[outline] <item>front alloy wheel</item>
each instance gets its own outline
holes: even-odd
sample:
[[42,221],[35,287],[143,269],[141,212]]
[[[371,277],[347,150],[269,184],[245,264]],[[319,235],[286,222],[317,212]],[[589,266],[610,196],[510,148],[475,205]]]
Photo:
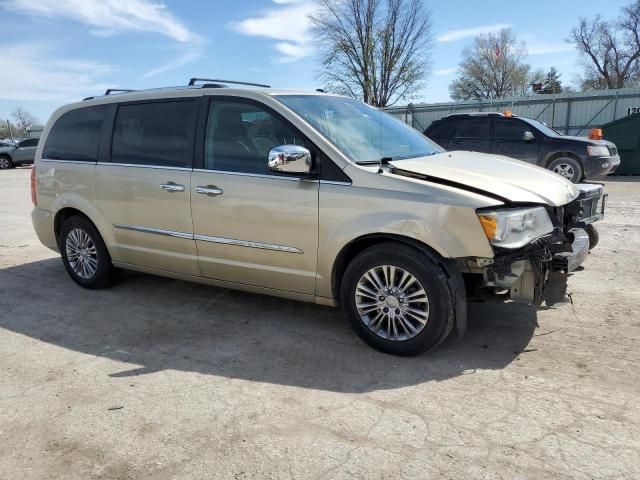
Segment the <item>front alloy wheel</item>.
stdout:
[[575,176],[575,172],[571,164],[565,163],[560,163],[554,168],[553,172],[557,174],[569,180],[570,180]]
[[573,183],[579,183],[583,176],[583,168],[579,161],[570,157],[563,157],[552,161],[548,166],[549,170],[550,170]]
[[362,276],[358,283],[355,294],[355,302],[360,318],[367,328],[380,337],[386,339],[397,341],[407,340],[416,336],[423,330],[429,318],[429,302],[426,291],[419,281],[413,275],[402,268],[390,265],[383,265],[369,270]]
[[452,330],[454,318],[454,300],[447,276],[435,255],[401,243],[386,242],[368,248],[355,257],[348,265],[342,278],[340,290],[340,300],[342,307],[354,330],[370,346],[387,353],[399,355],[415,355],[438,346]]

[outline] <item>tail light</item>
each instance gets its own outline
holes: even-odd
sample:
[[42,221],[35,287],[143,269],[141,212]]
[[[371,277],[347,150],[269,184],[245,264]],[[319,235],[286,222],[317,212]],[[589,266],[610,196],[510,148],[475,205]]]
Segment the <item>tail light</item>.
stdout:
[[31,198],[34,205],[37,205],[36,181],[36,169],[35,164],[32,168],[30,178],[30,180]]

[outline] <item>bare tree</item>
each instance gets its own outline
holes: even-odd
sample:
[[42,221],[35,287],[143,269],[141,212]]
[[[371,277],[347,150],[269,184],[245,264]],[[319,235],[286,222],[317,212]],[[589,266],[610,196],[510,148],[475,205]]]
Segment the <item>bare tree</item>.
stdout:
[[621,16],[611,21],[604,20],[599,15],[592,19],[581,18],[578,26],[573,29],[568,41],[574,45],[583,58],[585,69],[583,78],[581,82],[583,89],[620,88],[637,85],[640,81],[640,0],[623,8]]
[[323,71],[320,76],[330,87],[378,107],[391,105],[400,100],[408,98],[418,90],[428,71],[430,50],[432,40],[430,13],[424,8],[422,0],[319,0],[319,12],[311,17],[314,33],[321,47]]
[[0,117],[0,140],[11,136],[9,129],[8,124],[7,125],[8,120],[2,119]]
[[17,130],[24,134],[28,132],[32,127],[38,123],[38,120],[29,112],[21,106],[17,106],[12,113],[13,118],[14,118]]
[[518,40],[515,34],[509,29],[503,29],[499,33],[481,34],[476,37],[472,46],[464,49],[462,55],[462,61],[459,67],[459,76],[449,87],[451,96],[454,100],[487,99],[493,99],[515,94],[523,95],[530,90],[530,66],[524,61],[527,55],[526,44]]

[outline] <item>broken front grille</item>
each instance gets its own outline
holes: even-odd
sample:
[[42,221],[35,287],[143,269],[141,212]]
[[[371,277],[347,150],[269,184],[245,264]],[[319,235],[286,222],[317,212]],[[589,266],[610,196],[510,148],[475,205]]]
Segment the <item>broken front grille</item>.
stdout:
[[604,217],[604,213],[607,195],[604,193],[602,185],[596,184],[579,184],[575,186],[581,191],[578,198],[565,206],[564,210],[565,224],[566,228],[583,228],[587,225],[602,219]]

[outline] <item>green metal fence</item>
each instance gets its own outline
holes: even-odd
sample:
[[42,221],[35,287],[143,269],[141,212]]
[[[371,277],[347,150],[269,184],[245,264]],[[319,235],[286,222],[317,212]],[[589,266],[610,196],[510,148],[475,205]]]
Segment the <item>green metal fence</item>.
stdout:
[[539,120],[566,134],[586,136],[591,128],[598,128],[607,123],[640,112],[640,88],[626,88],[628,89],[609,90],[551,95],[536,95],[525,97],[506,98],[490,101],[441,103],[435,104],[411,104],[404,106],[387,108],[386,111],[421,131],[428,127],[433,121],[450,114],[483,111],[498,111],[511,110],[514,114]]

